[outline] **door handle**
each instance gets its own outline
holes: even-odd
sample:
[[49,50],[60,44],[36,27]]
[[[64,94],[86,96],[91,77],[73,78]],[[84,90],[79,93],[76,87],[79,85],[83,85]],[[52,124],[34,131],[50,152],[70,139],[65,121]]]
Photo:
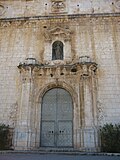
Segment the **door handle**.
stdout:
[[59,133],[63,133],[65,132],[60,130]]
[[55,132],[53,131],[48,131],[49,134],[53,134]]

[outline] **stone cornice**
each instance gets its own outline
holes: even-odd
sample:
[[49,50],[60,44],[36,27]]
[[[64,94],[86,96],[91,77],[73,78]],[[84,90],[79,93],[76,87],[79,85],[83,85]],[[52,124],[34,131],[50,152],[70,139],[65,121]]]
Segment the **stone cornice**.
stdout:
[[89,77],[96,74],[97,66],[98,65],[94,62],[91,62],[90,58],[86,56],[84,56],[79,59],[79,62],[77,62],[73,64],[64,64],[60,62],[62,61],[56,61],[56,64],[53,65],[49,64],[43,64],[39,63],[36,59],[32,58],[28,58],[25,62],[21,63],[18,66],[19,71],[20,69],[20,73],[26,74],[30,72],[42,76],[49,76],[53,77],[53,78],[57,76],[58,77],[64,75],[64,76],[71,75],[79,75],[85,78]]
[[120,13],[99,13],[97,14],[78,14],[64,15],[56,15],[42,16],[25,17],[21,17],[9,18],[0,18],[0,21],[13,21],[24,20],[22,21],[27,20],[25,21],[30,20],[41,20],[56,19],[67,19],[65,18],[69,19],[78,18],[83,18],[81,17],[86,18],[91,18],[106,17],[120,17]]
[[[62,25],[64,24],[69,25],[90,25],[95,22],[95,23],[100,20],[101,24],[101,25],[106,23],[106,21],[109,21],[115,24],[119,24],[120,22],[120,13],[118,14],[108,14],[84,15],[73,15],[63,16],[54,16],[32,17],[24,17],[5,19],[0,19],[0,28],[13,27],[17,28],[21,28],[22,27],[27,28],[31,27],[36,26],[39,28],[42,23],[43,28],[45,26],[48,26],[49,23],[56,24],[58,23]],[[55,27],[54,24],[53,26]]]

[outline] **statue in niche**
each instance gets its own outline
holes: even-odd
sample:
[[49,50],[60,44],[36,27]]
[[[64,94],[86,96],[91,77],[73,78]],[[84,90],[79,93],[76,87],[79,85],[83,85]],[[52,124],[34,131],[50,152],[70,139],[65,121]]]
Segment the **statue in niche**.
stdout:
[[52,60],[63,60],[63,43],[60,41],[55,41],[52,46]]

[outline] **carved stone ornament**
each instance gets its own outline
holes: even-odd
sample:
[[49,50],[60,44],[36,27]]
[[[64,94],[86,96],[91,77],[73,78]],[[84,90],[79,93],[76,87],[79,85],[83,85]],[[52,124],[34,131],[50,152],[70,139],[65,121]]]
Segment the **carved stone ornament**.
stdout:
[[0,16],[1,16],[5,13],[6,7],[1,4],[0,5]]
[[66,1],[64,0],[51,0],[51,11],[54,12],[64,12],[66,8]]
[[18,69],[19,67],[20,73],[22,73],[24,76],[23,81],[29,79],[30,74],[29,73],[35,74],[41,77],[42,78],[43,76],[46,77],[60,78],[60,76],[74,75],[78,76],[78,75],[84,78],[88,78],[94,75],[96,75],[97,65],[95,62],[89,62],[83,63],[79,62],[79,63],[77,62],[73,64],[68,64],[60,63],[60,60],[57,60],[57,63],[49,64],[51,63],[45,64],[43,64],[39,62],[34,58],[27,58],[25,61],[25,62],[19,64]]
[[120,0],[116,0],[115,4],[116,8],[120,9]]
[[57,27],[46,31],[45,34],[45,39],[48,41],[52,41],[52,39],[54,39],[56,37],[61,37],[66,41],[70,40],[71,38],[71,31],[69,29],[65,29],[60,27]]
[[8,27],[12,24],[8,21],[1,21],[0,24],[0,25],[1,28]]

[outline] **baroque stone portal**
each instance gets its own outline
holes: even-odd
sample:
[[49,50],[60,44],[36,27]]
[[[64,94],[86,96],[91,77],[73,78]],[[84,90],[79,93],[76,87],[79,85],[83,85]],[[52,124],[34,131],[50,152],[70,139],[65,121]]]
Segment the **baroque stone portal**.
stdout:
[[[98,131],[96,127],[97,126],[96,98],[96,73],[97,65],[95,62],[91,62],[89,57],[81,57],[76,63],[70,64],[61,64],[57,65],[43,64],[39,63],[36,59],[27,58],[26,62],[20,63],[18,67],[20,71],[22,96],[21,94],[21,107],[20,105],[21,112],[21,116],[18,120],[18,128],[16,128],[15,137],[16,137],[15,142],[16,146],[14,148],[20,150],[22,146],[26,149],[30,149],[37,148],[45,146],[59,146],[67,146],[83,150],[91,149],[92,151],[96,151],[98,148]],[[55,96],[49,95],[44,102],[44,95],[50,91],[48,90],[56,89],[60,91],[68,91],[63,93],[59,96],[54,91]],[[53,145],[54,140],[49,142],[45,139],[50,136],[55,137],[62,137],[64,133],[68,133],[63,144],[62,138],[55,140],[56,145]],[[48,106],[51,110],[45,109],[49,111],[48,115],[50,116],[49,112],[51,113],[49,120],[52,126],[50,128],[47,120],[48,116],[44,116],[47,112],[43,112],[42,106],[48,104]],[[71,110],[72,110],[71,114],[67,114],[68,118],[65,116],[65,119],[61,118],[59,114],[56,114],[56,108],[53,110],[52,106],[57,107],[59,103],[60,109],[64,109],[58,113],[65,115]],[[64,93],[69,93],[72,100],[72,108],[70,109],[66,102],[70,102],[69,100],[67,101]],[[53,117],[52,115],[56,115],[59,117],[59,124],[57,124],[58,121],[54,121],[57,125],[55,132],[54,130],[54,126],[51,120]],[[62,46],[58,46],[60,47],[58,51],[55,50],[56,53],[55,58],[60,58],[60,54],[64,53],[60,50]],[[61,45],[60,41],[56,41],[57,44]],[[61,100],[60,97],[65,98],[65,101]],[[57,101],[53,99],[57,95]],[[67,107],[65,113],[62,111],[65,111],[65,107]],[[57,127],[60,127],[60,130],[57,130]],[[52,96],[53,102],[52,104],[51,100]],[[73,114],[73,118],[69,117]],[[31,123],[35,120],[35,124]],[[77,90],[80,92],[77,95]],[[67,127],[64,126],[67,124]],[[39,138],[42,137],[42,140]],[[80,101],[80,103],[77,102]]]

